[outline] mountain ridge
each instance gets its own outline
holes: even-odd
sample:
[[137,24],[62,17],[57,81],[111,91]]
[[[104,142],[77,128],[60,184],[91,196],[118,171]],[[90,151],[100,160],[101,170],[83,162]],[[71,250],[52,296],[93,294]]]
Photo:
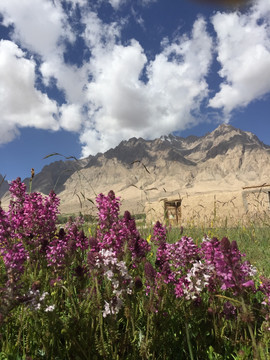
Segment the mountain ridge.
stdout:
[[[123,198],[127,205],[136,211],[142,211],[144,202],[166,196],[170,196],[185,192],[228,191],[255,184],[269,182],[270,164],[270,147],[259,140],[256,135],[241,130],[227,124],[222,124],[213,131],[202,136],[190,136],[186,138],[171,134],[152,140],[146,140],[134,137],[128,140],[123,140],[115,147],[103,153],[99,153],[80,160],[57,161],[45,166],[33,179],[32,190],[48,194],[50,190],[54,189],[61,199],[62,211],[67,212],[79,211],[78,204],[82,205],[86,198],[94,199],[97,193],[108,191],[112,189]],[[29,177],[23,181],[29,184]]]

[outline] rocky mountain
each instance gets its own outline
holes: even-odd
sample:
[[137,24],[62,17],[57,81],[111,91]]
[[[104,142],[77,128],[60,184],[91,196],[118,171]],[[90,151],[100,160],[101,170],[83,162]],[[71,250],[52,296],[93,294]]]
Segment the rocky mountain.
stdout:
[[0,173],[0,198],[7,192],[9,188],[9,184],[8,183],[2,175]]
[[[42,171],[34,176],[32,183],[32,191],[38,191],[48,195],[50,191],[53,190],[58,194],[65,189],[65,183],[72,174],[77,171],[84,167],[84,160],[71,161],[69,160],[65,161],[59,160],[61,161],[56,161],[50,164],[43,167]],[[29,186],[29,182],[30,178],[27,178],[23,180],[27,187]]]
[[[164,136],[154,140],[145,140],[141,138],[132,138],[105,152],[81,160],[67,161],[58,161],[44,167],[42,171],[33,178],[32,190],[47,194],[53,188],[60,195],[62,212],[69,213],[90,210],[96,194],[113,189],[121,197],[124,207],[136,212],[142,212],[146,201],[153,201],[162,197],[175,196],[185,193],[199,193],[213,191],[226,191],[239,190],[244,186],[270,183],[270,147],[261,142],[254,134],[237,129],[229,125],[223,124],[212,132],[201,137],[191,136],[185,138],[172,135]],[[30,180],[26,179],[26,183]]]

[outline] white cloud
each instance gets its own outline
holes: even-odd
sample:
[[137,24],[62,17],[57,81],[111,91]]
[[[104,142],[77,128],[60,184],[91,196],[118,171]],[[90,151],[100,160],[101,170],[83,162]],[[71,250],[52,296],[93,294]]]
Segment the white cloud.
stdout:
[[42,93],[35,88],[35,61],[25,58],[25,54],[17,45],[10,41],[4,40],[0,40],[0,122],[1,136],[0,143],[5,143],[11,141],[18,133],[19,128],[28,126],[43,129],[59,130],[59,126],[57,121],[53,116],[58,113],[56,102],[49,99],[47,95]]
[[62,128],[68,131],[78,132],[80,130],[81,126],[81,122],[82,116],[80,106],[75,104],[63,104],[60,109],[61,118],[60,119],[60,124]]
[[[63,54],[65,50],[63,40],[74,41],[75,37],[72,33],[65,13],[59,1],[43,0],[36,0],[33,2],[30,0],[4,0],[0,2],[0,11],[3,15],[3,23],[6,25],[13,24],[14,30],[11,36],[13,40],[31,52],[40,56],[42,62],[39,70],[42,76],[40,79],[46,86],[50,86],[52,78],[59,89],[63,91],[66,100],[69,105],[63,105],[60,112],[61,119],[60,123],[63,128],[69,131],[78,131],[80,127],[79,121],[79,108],[84,103],[83,90],[87,76],[83,66],[81,69],[71,65],[65,64]],[[34,69],[35,65],[33,58],[31,62],[33,68],[31,81],[27,82],[28,89],[31,89],[31,95],[40,93],[35,89],[35,84],[36,78]],[[35,118],[32,114],[32,122],[20,120],[20,126],[33,126],[40,127],[38,120],[34,123]],[[44,128],[51,129],[51,117],[43,117],[44,122],[46,118],[49,123],[41,125]],[[48,104],[53,104],[54,108],[53,112],[57,112],[57,104],[47,98]],[[44,100],[40,102],[44,105],[44,114],[46,114],[48,105]],[[84,0],[72,1],[81,6],[84,4]],[[23,89],[23,81],[18,87],[18,91]],[[33,103],[34,99],[29,99],[29,104]],[[17,70],[16,76],[20,76]],[[3,122],[3,115],[1,114],[1,119]],[[72,113],[74,117],[72,121],[71,117]],[[21,96],[22,100],[26,96]]]
[[68,25],[66,16],[60,4],[58,1],[44,0],[11,0],[1,0],[0,5],[0,11],[4,16],[4,25],[14,25],[14,32],[12,36],[12,40],[19,43],[24,47],[33,52],[35,52],[44,57],[47,57],[56,52],[61,52],[60,42],[65,38],[67,38],[71,41],[74,39]]
[[79,68],[74,65],[69,65],[64,63],[63,60],[56,56],[54,58],[53,56],[41,64],[40,70],[43,77],[42,79],[45,84],[49,86],[52,79],[56,80],[57,86],[59,89],[63,91],[67,102],[72,103],[81,104],[85,101],[83,93],[83,89],[87,81],[87,65]]
[[114,9],[117,9],[127,1],[125,0],[108,0],[111,5]]
[[[74,42],[76,35],[72,30],[68,22],[68,17],[61,5],[60,1],[42,0],[35,0],[34,2],[30,0],[1,0],[0,5],[0,11],[4,16],[4,25],[14,24],[14,31],[12,35],[13,41],[28,49],[31,52],[38,54],[41,58],[42,63],[40,69],[43,76],[42,80],[47,87],[50,84],[51,78],[55,79],[59,88],[65,92],[67,102],[76,102],[81,96],[83,84],[81,79],[85,76],[85,72],[75,66],[67,65],[64,61],[65,41]],[[72,0],[73,4],[84,5],[86,1],[80,0]]]
[[[208,90],[205,79],[212,58],[211,49],[212,41],[206,30],[206,24],[202,18],[195,22],[191,36],[182,37],[166,43],[162,51],[153,61],[149,62],[141,45],[135,40],[131,40],[129,44],[121,44],[121,32],[126,20],[106,24],[89,8],[84,0],[72,0],[73,10],[76,5],[80,6],[82,17],[81,22],[86,28],[82,35],[88,48],[91,52],[91,59],[80,67],[65,64],[63,54],[64,50],[63,39],[74,40],[65,14],[59,1],[36,0],[34,6],[30,0],[3,0],[0,5],[0,10],[4,15],[4,24],[14,24],[13,39],[30,50],[40,55],[42,60],[40,70],[44,84],[49,87],[52,79],[63,92],[67,103],[57,108],[56,104],[35,89],[34,60],[24,60],[32,64],[32,78],[28,84],[33,98],[38,94],[44,107],[43,112],[47,115],[58,111],[59,124],[51,116],[43,117],[43,128],[50,128],[60,126],[66,130],[79,132],[83,148],[82,152],[84,156],[97,151],[104,151],[117,144],[120,140],[135,136],[141,136],[151,138],[176,130],[183,129],[195,122],[192,113],[199,108],[201,100],[207,96]],[[20,126],[40,126],[42,124],[21,120]],[[120,0],[108,0],[115,9],[125,2]],[[148,5],[151,1],[141,0],[141,4]],[[88,108],[88,119],[85,112]],[[16,64],[21,64],[18,58]]]
[[[208,93],[207,85],[205,80],[212,57],[211,49],[212,41],[206,31],[206,25],[204,19],[198,19],[194,25],[191,37],[178,38],[172,44],[168,42],[163,51],[149,64],[141,46],[137,41],[133,40],[126,46],[115,44],[112,38],[107,42],[108,46],[101,45],[93,49],[93,56],[91,64],[93,79],[87,86],[87,96],[90,103],[89,115],[91,120],[85,127],[85,131],[81,136],[81,142],[85,144],[83,148],[83,157],[98,151],[104,151],[110,147],[116,145],[120,140],[133,136],[139,136],[151,138],[176,130],[184,129],[196,121],[191,113],[198,109],[201,101]],[[141,80],[144,68],[148,78],[147,83]],[[98,39],[99,32],[89,38]]]
[[[83,156],[105,150],[132,136],[152,138],[177,130],[182,130],[199,122],[194,114],[198,114],[203,101],[208,98],[208,85],[206,81],[213,55],[212,40],[206,29],[206,22],[201,17],[195,21],[191,34],[173,39],[163,39],[161,52],[150,62],[140,43],[134,39],[124,44],[121,40],[121,33],[128,20],[124,18],[116,22],[103,22],[93,10],[95,8],[86,0],[67,0],[72,5],[68,16],[72,19],[78,5],[81,12],[80,24],[85,29],[81,35],[69,22],[60,0],[0,0],[0,11],[3,15],[3,24],[14,25],[13,42],[2,41],[0,51],[0,87],[1,91],[0,106],[0,126],[6,142],[18,134],[19,128],[26,126],[56,130],[60,128],[79,133]],[[270,71],[270,4],[269,0],[258,0],[247,14],[218,13],[213,16],[212,20],[217,36],[217,53],[221,68],[220,74],[224,80],[218,93],[211,98],[208,105],[223,110],[228,118],[232,110],[262,96],[270,91],[269,75]],[[72,43],[78,35],[82,36],[91,57],[80,66],[64,63],[65,40]],[[53,81],[64,94],[66,104],[58,104],[36,89],[36,64],[33,58],[29,59],[21,49],[26,49],[38,55],[41,62],[39,69],[40,79],[48,88]],[[99,0],[97,5],[104,1],[109,2],[115,10],[128,3],[132,6],[132,2],[128,0]],[[157,0],[138,0],[139,5],[147,5]],[[134,13],[138,22],[143,26],[143,21],[139,13]]]
[[104,23],[98,16],[95,12],[91,11],[87,11],[83,13],[82,22],[85,26],[85,30],[83,35],[87,45],[93,52],[94,50],[94,56],[101,50],[106,48],[108,52],[108,50],[112,48],[120,37],[121,33],[121,28],[123,24],[114,22],[110,23]]
[[224,80],[220,87],[220,91],[209,101],[209,106],[216,108],[222,108],[227,119],[229,118],[232,110],[236,108],[245,106],[252,101],[261,97],[270,91],[270,20],[270,2],[267,0],[260,0],[251,8],[250,12],[246,14],[235,13],[217,13],[212,19],[213,24],[218,37],[217,50],[218,55],[217,59],[221,65],[220,75]]

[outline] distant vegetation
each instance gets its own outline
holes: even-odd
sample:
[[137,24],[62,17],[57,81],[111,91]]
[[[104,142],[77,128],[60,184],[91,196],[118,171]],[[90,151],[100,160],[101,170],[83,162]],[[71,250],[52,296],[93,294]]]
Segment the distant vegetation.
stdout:
[[210,359],[269,359],[270,325],[269,309],[270,301],[269,234],[269,227],[257,227],[254,223],[247,227],[223,228],[200,228],[193,226],[186,228],[168,228],[157,222],[152,229],[144,227],[144,214],[137,215],[135,220],[127,211],[121,218],[119,200],[111,190],[107,196],[100,194],[97,198],[97,217],[65,217],[58,214],[59,200],[54,193],[44,198],[38,193],[27,193],[25,185],[16,179],[10,186],[12,198],[9,211],[0,210],[0,359],[68,359],[72,360],[91,359],[125,360],[154,359]]

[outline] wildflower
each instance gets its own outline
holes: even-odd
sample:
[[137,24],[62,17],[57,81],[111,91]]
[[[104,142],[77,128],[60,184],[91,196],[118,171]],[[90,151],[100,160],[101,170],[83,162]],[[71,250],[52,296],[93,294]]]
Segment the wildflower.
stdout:
[[163,227],[161,223],[158,221],[157,221],[153,229],[153,235],[152,240],[154,244],[160,245],[166,242],[166,238],[167,232],[166,227]]
[[29,256],[28,252],[25,249],[21,241],[15,243],[14,244],[6,245],[6,247],[0,248],[0,254],[3,258],[4,263],[8,274],[11,281],[18,281],[24,269],[24,264],[27,259]]
[[117,220],[118,218],[120,203],[119,205],[120,199],[116,197],[113,191],[111,190],[108,194],[108,196],[102,195],[104,194],[99,194],[96,199],[98,209],[99,225],[101,231],[106,230],[104,229],[109,229],[113,222]]
[[109,315],[118,314],[118,313],[121,308],[123,304],[123,302],[120,298],[115,296],[109,303],[106,301],[105,300],[105,304],[103,312],[103,316],[104,318],[108,316]]
[[128,211],[125,212],[123,218],[119,220],[119,198],[115,197],[114,193],[110,191],[107,197],[100,193],[96,200],[98,205],[99,215],[99,227],[97,231],[97,238],[100,248],[109,249],[114,249],[118,257],[123,257],[125,250],[125,244],[128,244],[128,249],[132,255],[132,259],[136,262],[145,257],[147,252],[150,251],[150,247],[147,242],[147,241],[141,238],[136,226],[135,220],[133,219]]
[[39,300],[42,301],[43,301],[48,294],[48,292],[44,292],[40,297]]
[[270,279],[266,278],[262,276],[261,277],[261,283],[259,287],[259,291],[261,291],[264,295],[265,297],[262,303],[264,305],[270,305]]
[[150,262],[146,262],[144,268],[146,279],[149,281],[153,281],[155,279],[156,273],[156,272],[153,267],[151,263]]
[[211,276],[214,269],[214,267],[210,265],[205,264],[200,261],[197,261],[193,263],[192,267],[188,272],[185,278],[183,284],[185,285],[183,288],[183,294],[187,300],[194,299],[192,300],[198,299],[200,294],[209,284],[209,280]]
[[[224,238],[219,242],[215,237],[209,241],[204,241],[201,246],[202,252],[202,256],[208,265],[213,265],[215,270],[215,280],[220,283],[221,291],[230,288],[234,289],[235,293],[241,291],[241,289],[249,287],[254,287],[254,283],[252,278],[256,272],[254,268],[246,261],[242,263],[242,258],[245,254],[241,254],[235,241],[230,242],[227,238]],[[210,280],[214,281],[214,274]]]
[[223,309],[222,313],[225,317],[227,320],[235,318],[237,311],[236,307],[232,305],[229,301],[226,301],[223,305]]
[[40,310],[42,307],[42,303],[44,303],[46,296],[47,298],[48,292],[40,293],[40,290],[34,290],[32,289],[28,291],[29,292],[22,297],[23,301],[31,310],[36,311]]
[[55,305],[51,305],[47,307],[46,307],[44,311],[47,312],[51,312],[55,309]]

